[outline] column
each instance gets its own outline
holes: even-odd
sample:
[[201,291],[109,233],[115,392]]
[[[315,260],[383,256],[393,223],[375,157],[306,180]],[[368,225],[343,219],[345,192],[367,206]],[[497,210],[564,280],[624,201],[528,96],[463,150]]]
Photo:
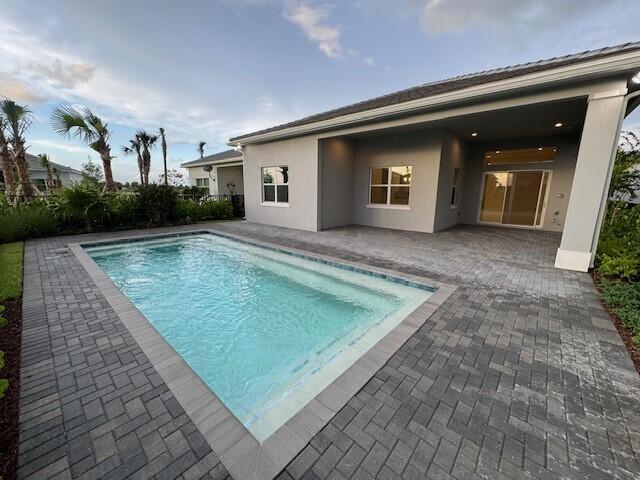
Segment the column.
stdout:
[[588,100],[588,105],[574,175],[565,223],[560,247],[557,252],[555,267],[585,272],[592,266],[607,198],[607,193],[621,126],[625,104],[625,89],[591,95]]

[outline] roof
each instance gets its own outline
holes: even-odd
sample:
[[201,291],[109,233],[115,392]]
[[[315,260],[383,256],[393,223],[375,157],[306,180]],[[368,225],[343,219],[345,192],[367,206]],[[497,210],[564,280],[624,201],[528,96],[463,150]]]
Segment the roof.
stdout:
[[[30,170],[34,170],[38,171],[41,170],[45,170],[41,163],[40,158],[34,155],[26,153],[26,155]],[[64,172],[68,172],[80,174],[82,172],[69,166],[65,166],[56,162],[50,161],[51,168],[56,168],[60,173]]]
[[186,168],[210,164],[216,162],[238,158],[242,158],[242,152],[234,149],[230,149],[228,150],[209,155],[199,159],[181,164],[181,166]]
[[634,42],[547,59],[464,75],[416,86],[307,117],[291,122],[231,138],[229,142],[234,142],[245,138],[318,122],[352,114],[403,103],[484,84],[520,76],[606,57],[617,54],[640,50],[640,42]]
[[[26,155],[29,166],[30,171],[38,171],[45,170],[41,163],[40,159],[36,156],[28,153]],[[68,166],[63,165],[52,161],[50,161],[51,168],[56,168],[60,173],[67,172],[81,174],[81,172]]]

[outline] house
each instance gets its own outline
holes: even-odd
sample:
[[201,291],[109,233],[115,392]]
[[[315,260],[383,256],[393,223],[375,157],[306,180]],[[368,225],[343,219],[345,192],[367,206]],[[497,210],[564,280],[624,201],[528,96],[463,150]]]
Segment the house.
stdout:
[[555,263],[556,267],[584,271],[592,266],[605,206],[612,165],[622,120],[640,103],[640,42],[622,45],[452,78],[411,88],[230,139],[229,144],[243,151],[246,217],[250,221],[313,231],[354,224],[433,233],[460,223],[563,232]]
[[[30,172],[32,183],[42,192],[46,191],[46,182],[48,175],[46,168],[42,165],[39,157],[27,153],[26,156]],[[55,162],[50,162],[51,169],[56,169],[63,186],[70,186],[75,183],[82,181],[83,177],[81,172],[68,166],[65,166]],[[55,173],[52,177],[56,178]]]
[[203,157],[200,159],[181,164],[181,168],[187,168],[190,185],[202,187],[208,187],[210,195],[244,195],[243,174],[243,159],[242,152],[232,149]]

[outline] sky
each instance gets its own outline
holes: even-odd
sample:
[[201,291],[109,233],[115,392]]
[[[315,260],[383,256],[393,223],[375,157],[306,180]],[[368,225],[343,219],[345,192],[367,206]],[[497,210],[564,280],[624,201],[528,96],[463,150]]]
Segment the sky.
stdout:
[[[166,129],[170,169],[198,157],[196,143],[205,140],[207,155],[229,148],[225,142],[231,137],[412,86],[458,75],[632,41],[640,41],[637,23],[640,13],[640,2],[636,0],[346,0],[173,0],[48,1],[1,0],[0,33],[0,95],[30,106],[35,119],[26,137],[30,154],[48,153],[54,161],[77,168],[90,157],[97,162],[99,157],[77,139],[61,137],[50,128],[52,110],[61,103],[85,106],[107,121],[112,131],[112,164],[116,181],[134,181],[137,177],[137,160],[122,155],[121,149],[139,128],[155,133],[160,126]],[[163,167],[159,146],[152,154],[151,178],[157,179]],[[636,112],[628,118],[623,128],[640,128],[640,112]]]

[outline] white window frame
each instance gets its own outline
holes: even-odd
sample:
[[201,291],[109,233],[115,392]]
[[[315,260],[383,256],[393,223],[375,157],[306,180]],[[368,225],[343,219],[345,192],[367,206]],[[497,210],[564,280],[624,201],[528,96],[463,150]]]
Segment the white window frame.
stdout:
[[[197,178],[196,179],[196,186],[202,188],[209,188],[209,178],[207,177],[199,177]],[[204,184],[200,185],[198,184],[200,180]],[[206,182],[206,186],[205,184]]]
[[[390,166],[378,166],[370,167],[369,172],[370,176],[369,178],[368,201],[367,208],[376,208],[395,209],[406,210],[410,209],[411,195],[413,176],[413,165],[392,165]],[[401,204],[390,204],[391,196],[391,187],[404,187],[409,189],[409,203],[405,205]],[[411,168],[411,180],[409,184],[395,184],[391,183],[392,179],[392,172],[390,171],[394,168]],[[371,198],[372,187],[387,187],[387,196],[386,203],[372,203]],[[372,184],[373,169],[388,169],[387,184]]]
[[[285,207],[289,207],[289,176],[290,170],[288,165],[268,165],[260,167],[261,189],[261,205],[264,206]],[[274,176],[273,183],[264,183],[264,170],[271,168],[287,168],[287,182],[278,182],[277,174]],[[275,201],[265,201],[264,190],[265,185],[268,186],[274,186],[274,197]],[[287,202],[278,202],[278,186],[287,186]]]

